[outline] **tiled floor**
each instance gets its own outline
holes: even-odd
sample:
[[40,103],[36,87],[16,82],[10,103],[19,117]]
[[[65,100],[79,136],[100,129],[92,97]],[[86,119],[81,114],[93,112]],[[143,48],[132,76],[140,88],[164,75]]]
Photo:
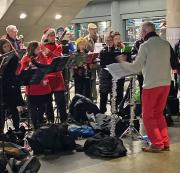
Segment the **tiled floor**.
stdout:
[[41,156],[41,161],[42,165],[40,173],[52,173],[50,172],[57,173],[109,173],[107,172],[114,173],[171,173],[179,173],[180,171],[180,126],[176,124],[176,126],[169,129],[170,136],[171,140],[171,151],[157,154],[153,153],[154,154],[148,153],[144,153],[141,151],[142,141],[131,141],[131,139],[125,139],[124,142],[128,150],[128,156],[122,158],[110,160],[94,159],[87,156],[83,153],[75,153],[71,155],[63,155],[45,156]]
[[[145,153],[141,152],[141,148],[143,144],[141,141],[133,141],[130,139],[123,139],[125,145],[128,150],[128,155],[122,158],[110,160],[106,160],[94,158],[93,159],[87,156],[83,153],[71,153],[64,155],[60,154],[48,156],[39,156],[42,165],[39,172],[42,173],[180,173],[180,123],[176,123],[175,127],[169,128],[169,132],[171,141],[171,151],[157,154]],[[77,141],[82,145],[85,141]],[[110,112],[110,106],[108,106],[108,112]],[[73,95],[73,90],[71,90],[71,95]]]

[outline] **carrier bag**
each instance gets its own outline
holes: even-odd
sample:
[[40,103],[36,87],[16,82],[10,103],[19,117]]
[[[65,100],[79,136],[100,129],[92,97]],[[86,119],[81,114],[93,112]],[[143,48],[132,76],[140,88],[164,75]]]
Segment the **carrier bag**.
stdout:
[[127,151],[123,144],[122,140],[118,139],[119,138],[109,136],[102,133],[100,133],[96,135],[95,136],[88,139],[86,141],[84,145],[84,151],[87,155],[92,156],[99,157],[116,158],[126,156],[127,152]]

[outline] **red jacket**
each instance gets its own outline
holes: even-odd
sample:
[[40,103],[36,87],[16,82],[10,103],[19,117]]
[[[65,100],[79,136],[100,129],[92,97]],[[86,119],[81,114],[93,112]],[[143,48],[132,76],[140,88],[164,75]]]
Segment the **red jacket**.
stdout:
[[[32,85],[26,86],[26,95],[31,95],[33,96],[50,94],[51,92],[50,83],[49,85],[48,75],[46,75],[40,84],[34,85]],[[31,61],[30,57],[27,55],[26,55],[21,59],[20,64],[21,64],[19,72],[20,73],[26,68],[28,67]],[[47,64],[47,58],[42,55],[41,55],[36,58],[36,59],[39,63],[46,64]]]
[[[48,74],[48,78],[50,83],[51,90],[52,92],[59,91],[63,91],[65,90],[65,86],[63,77],[62,72],[56,72]],[[62,46],[57,44],[46,44],[45,47],[50,50],[50,52],[47,56],[48,65],[49,63],[50,65],[54,57],[58,57],[62,55]]]

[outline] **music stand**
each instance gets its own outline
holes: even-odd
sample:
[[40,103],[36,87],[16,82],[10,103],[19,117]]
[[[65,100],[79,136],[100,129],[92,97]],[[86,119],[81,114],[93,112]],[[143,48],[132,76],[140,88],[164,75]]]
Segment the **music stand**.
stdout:
[[[70,56],[68,55],[64,55],[61,57],[57,57],[53,58],[53,60],[51,64],[52,67],[53,65],[53,67],[50,72],[54,72],[67,70],[66,71],[67,79],[69,79],[69,76],[68,67],[71,62]],[[70,94],[68,80],[66,81],[65,79],[66,90],[65,95],[66,95],[66,99],[67,101],[68,99],[67,104],[70,98]],[[54,121],[56,125],[57,124],[61,122],[60,120],[60,116],[59,111],[57,107],[57,104],[55,107],[55,110],[57,110],[57,113]]]
[[[19,76],[20,85],[23,86],[28,86],[26,87],[30,88],[30,85],[36,85],[41,83],[45,75],[49,72],[50,72],[50,70],[49,66],[41,68],[34,67],[28,68],[30,69],[25,69]],[[28,130],[26,131],[31,131],[32,129],[30,127],[30,115],[28,115]],[[30,94],[29,92],[28,95]]]
[[131,105],[130,114],[130,122],[129,126],[125,131],[120,137],[121,138],[126,135],[128,134],[131,135],[132,139],[134,138],[134,135],[138,136],[138,139],[142,139],[143,141],[143,136],[135,129],[134,124],[135,112],[134,114],[135,103],[134,98],[136,82],[136,73],[130,69],[125,68],[123,64],[115,63],[114,64],[108,65],[107,64],[107,69],[112,76],[113,78],[112,83],[113,81],[112,90],[112,98],[111,103],[112,101],[111,109],[112,113],[111,124],[111,128],[110,133],[111,131],[111,136],[115,136],[116,117],[116,100],[117,92],[116,94],[117,84],[117,80],[122,78],[129,77],[131,78],[130,97],[130,107]]
[[69,56],[62,55],[64,56],[60,57],[54,57],[52,62],[51,65],[51,71],[50,69],[49,73],[52,72],[63,71],[67,66],[69,62]]

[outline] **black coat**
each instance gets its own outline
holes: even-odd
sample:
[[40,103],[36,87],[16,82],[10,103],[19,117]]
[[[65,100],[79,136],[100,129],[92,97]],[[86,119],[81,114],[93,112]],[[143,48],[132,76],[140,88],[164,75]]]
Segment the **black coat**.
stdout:
[[8,64],[5,68],[4,72],[2,76],[3,96],[3,100],[6,106],[12,106],[10,105],[18,106],[22,106],[24,103],[22,97],[19,83],[18,78],[16,75],[16,71],[18,67],[19,63],[18,62],[18,58],[15,53],[12,58]]
[[132,48],[131,53],[131,55],[137,55],[141,44],[143,43],[143,42],[142,38],[141,40],[137,40]]
[[112,77],[110,73],[107,70],[103,69],[107,67],[105,66],[113,63],[117,63],[117,60],[114,58],[122,53],[120,51],[116,51],[114,47],[110,48],[110,50],[108,50],[108,47],[105,47],[100,53],[100,64],[101,68],[100,77],[100,93],[109,93],[111,92],[112,84]]
[[180,40],[175,44],[174,49],[175,55],[179,61],[180,59]]
[[10,41],[10,42],[14,48],[16,50],[20,50],[20,40],[16,39],[15,40],[13,39],[7,34],[6,39]]

